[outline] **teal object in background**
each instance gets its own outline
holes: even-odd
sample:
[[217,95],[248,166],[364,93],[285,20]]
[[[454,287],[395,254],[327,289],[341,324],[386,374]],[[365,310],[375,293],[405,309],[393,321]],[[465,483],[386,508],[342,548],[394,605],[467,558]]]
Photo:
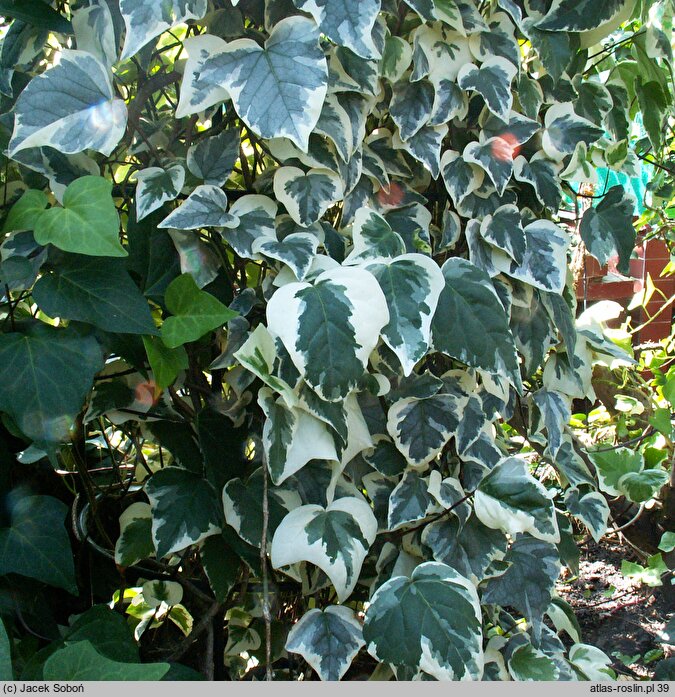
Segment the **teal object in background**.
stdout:
[[645,211],[644,200],[647,185],[652,177],[652,167],[641,163],[640,168],[641,173],[640,177],[630,177],[626,174],[605,168],[599,168],[596,170],[598,175],[598,185],[596,188],[597,193],[601,193],[604,190],[608,190],[614,186],[620,185],[626,190],[632,191],[635,197],[636,201],[634,212],[638,217]]

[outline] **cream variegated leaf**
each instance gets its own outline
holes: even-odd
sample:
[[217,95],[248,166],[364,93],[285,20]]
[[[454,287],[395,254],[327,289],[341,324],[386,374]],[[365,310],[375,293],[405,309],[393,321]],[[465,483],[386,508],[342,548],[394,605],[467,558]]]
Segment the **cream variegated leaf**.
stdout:
[[374,542],[377,530],[377,523],[371,508],[365,501],[349,496],[335,501],[326,508],[316,505],[305,505],[295,509],[286,516],[276,530],[271,545],[271,560],[273,568],[280,568],[302,561],[310,562],[318,566],[328,577],[335,588],[339,600],[343,602],[350,596],[358,580],[362,564],[370,547]]
[[333,402],[342,400],[357,387],[366,369],[367,361],[379,338],[380,332],[390,319],[386,299],[374,276],[361,268],[339,268],[321,273],[312,283],[291,283],[282,287],[272,297],[266,309],[269,331],[281,340],[294,364],[306,381],[322,399]]
[[208,34],[195,37],[186,42],[188,57],[177,116],[182,117],[201,111],[230,97],[239,115],[262,138],[288,137],[303,150],[307,151],[309,136],[319,120],[327,90],[328,72],[325,58],[318,44],[319,35],[316,26],[312,21],[302,17],[288,17],[275,26],[264,48],[251,39],[239,39],[229,43]]

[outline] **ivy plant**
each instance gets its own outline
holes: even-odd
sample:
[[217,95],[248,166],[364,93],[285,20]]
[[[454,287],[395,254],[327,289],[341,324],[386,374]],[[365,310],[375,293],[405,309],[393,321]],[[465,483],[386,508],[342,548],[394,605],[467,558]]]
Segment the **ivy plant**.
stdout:
[[0,60],[0,137],[4,142],[4,220],[0,249],[0,457],[9,515],[0,529],[2,587],[41,589],[48,609],[35,607],[22,590],[13,607],[0,606],[17,677],[54,680],[109,676],[151,680],[203,676],[238,679],[257,672],[269,678],[477,680],[610,679],[609,657],[583,642],[570,607],[555,592],[561,568],[576,566],[574,531],[602,537],[610,516],[606,495],[646,501],[668,481],[663,468],[628,452],[588,454],[569,428],[573,400],[593,399],[592,366],[631,358],[605,336],[602,322],[578,319],[571,261],[582,244],[603,264],[614,255],[625,272],[635,241],[632,194],[626,187],[599,187],[595,200],[579,192],[598,167],[634,174],[643,160],[663,162],[671,118],[672,3],[665,0],[614,0],[598,3],[557,0],[170,0],[47,0],[7,4]]

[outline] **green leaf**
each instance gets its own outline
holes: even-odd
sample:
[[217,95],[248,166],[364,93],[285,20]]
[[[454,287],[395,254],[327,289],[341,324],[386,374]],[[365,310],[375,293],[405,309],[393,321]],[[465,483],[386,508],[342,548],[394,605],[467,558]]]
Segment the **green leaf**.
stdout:
[[165,303],[172,316],[167,318],[162,326],[161,333],[162,338],[167,347],[174,349],[184,344],[197,340],[209,332],[223,325],[238,314],[226,307],[211,294],[199,288],[190,274],[183,274],[169,284],[165,294]]
[[435,562],[427,562],[416,567],[410,578],[398,576],[384,583],[373,596],[366,612],[364,635],[368,652],[379,661],[411,669],[414,674],[422,670],[439,680],[479,680],[482,674],[483,660],[480,602],[474,585],[447,565]]
[[0,0],[0,14],[6,17],[13,18],[32,26],[61,33],[72,34],[72,27],[65,17],[47,4],[42,2],[35,2],[32,0]]
[[583,216],[580,229],[582,239],[591,254],[604,266],[611,257],[618,254],[619,260],[617,267],[620,272],[626,275],[630,274],[629,261],[635,245],[636,233],[633,222],[634,198],[626,192],[622,186],[615,186],[610,189],[600,203],[596,206],[588,209]]
[[666,553],[671,552],[675,549],[675,532],[667,531],[664,532],[659,544],[658,549]]
[[58,259],[54,266],[38,280],[33,290],[33,298],[43,312],[51,317],[88,322],[107,332],[134,334],[158,334],[148,303],[128,274],[123,260],[108,258],[100,259],[79,255],[69,255]]
[[30,326],[26,333],[12,333],[0,334],[0,380],[4,386],[0,393],[0,410],[10,414],[27,437],[39,443],[54,443],[68,439],[74,426],[76,416],[82,408],[86,397],[92,387],[94,375],[104,366],[101,349],[94,338],[80,336],[71,329],[58,329],[39,323]]
[[101,655],[89,641],[79,641],[58,650],[47,659],[44,666],[44,679],[50,681],[102,681],[106,680],[135,681],[145,680],[150,681],[160,680],[167,672],[170,667],[168,663],[145,664],[121,662],[114,661]]
[[390,321],[385,298],[374,276],[360,268],[339,268],[324,272],[316,278],[313,286],[307,283],[291,283],[284,286],[273,295],[267,306],[267,322],[271,334],[280,338],[294,364],[311,388],[325,401],[338,401],[344,399],[358,384],[365,371],[370,354],[377,344],[381,329]]
[[200,556],[203,567],[214,595],[219,602],[225,602],[238,579],[241,564],[238,556],[228,545],[222,535],[213,535],[205,540],[200,550]]
[[508,664],[509,670],[514,679],[520,681],[556,681],[559,676],[559,671],[552,659],[541,651],[534,648],[530,642],[514,650],[509,659]]
[[119,241],[120,220],[112,196],[112,183],[100,176],[85,176],[77,179],[68,186],[63,196],[63,207],[54,207],[42,212],[35,222],[35,239],[40,244],[45,245],[50,243],[64,251],[94,256],[126,257],[127,252]]
[[505,373],[514,385],[521,385],[514,341],[504,309],[488,276],[467,260],[452,257],[441,267],[446,284],[440,298],[432,323],[433,343],[435,349],[467,364],[494,373]]
[[323,610],[315,609],[309,610],[290,630],[285,647],[287,651],[301,655],[314,669],[322,680],[338,681],[344,676],[358,652],[365,643],[363,639],[361,626],[356,617],[354,611],[347,607],[330,605]]
[[619,484],[622,477],[630,472],[639,473],[645,468],[642,453],[623,447],[618,449],[592,451],[588,453],[597,470],[599,481],[600,489],[612,496],[618,496],[623,494]]
[[339,601],[344,602],[351,594],[358,580],[362,564],[370,547],[374,542],[377,531],[377,522],[369,505],[362,499],[346,497],[335,501],[326,508],[316,505],[306,505],[296,508],[286,515],[275,531],[271,546],[271,560],[273,568],[279,568],[303,561],[311,562],[317,566],[328,576],[336,590]]
[[503,574],[488,580],[483,597],[484,603],[495,603],[505,607],[514,607],[533,624],[534,637],[537,641],[541,634],[542,618],[550,604],[554,587],[560,571],[560,564],[557,551],[555,546],[527,535],[518,535],[505,557],[503,561],[509,565]]
[[21,93],[14,107],[14,131],[8,147],[11,158],[24,149],[48,146],[64,154],[72,154],[92,149],[109,156],[123,137],[127,122],[127,107],[123,100],[116,97],[109,69],[90,53],[65,49],[60,52],[60,61],[33,79]]
[[14,678],[11,656],[11,645],[10,640],[7,634],[5,626],[2,620],[0,620],[0,680],[7,681],[12,681]]
[[261,238],[255,241],[252,246],[252,251],[264,257],[280,261],[288,266],[299,281],[303,281],[309,272],[316,255],[319,240],[314,234],[298,232],[285,236],[282,241],[266,238]]
[[210,483],[197,474],[175,467],[168,467],[154,474],[144,487],[152,508],[152,534],[158,559],[174,552],[180,551],[221,531],[222,513],[218,496]]
[[309,136],[319,119],[327,90],[328,70],[323,52],[319,45],[319,29],[312,20],[297,16],[284,18],[276,24],[264,48],[251,39],[241,39],[228,43],[209,35],[194,37],[185,42],[189,58],[184,73],[180,102],[176,113],[179,118],[201,111],[230,97],[239,116],[255,133],[264,138],[287,137],[305,152],[308,148]]
[[414,83],[404,79],[394,85],[392,99],[390,105],[390,112],[394,123],[398,126],[401,140],[406,141],[417,133],[429,120],[432,114],[434,98],[434,87],[428,80],[421,80]]
[[669,477],[668,473],[660,469],[646,469],[641,472],[630,472],[620,477],[618,484],[619,490],[630,500],[637,503],[642,503],[653,498],[668,481]]
[[523,229],[519,209],[514,205],[508,204],[498,208],[493,215],[486,216],[481,223],[480,234],[488,243],[504,251],[517,263],[521,263],[526,250],[526,238]]
[[4,223],[3,229],[3,233],[19,230],[34,230],[37,219],[48,205],[48,197],[43,191],[30,189],[24,192],[21,197],[11,208]]
[[172,349],[167,347],[160,337],[144,336],[143,342],[157,390],[162,390],[172,385],[181,372],[188,369],[189,363],[187,353],[182,345]]
[[16,573],[64,589],[73,594],[77,593],[72,551],[68,534],[65,527],[65,520],[68,510],[65,504],[50,496],[22,496],[16,491],[10,495],[8,502],[10,526],[0,529],[0,574]]
[[494,529],[499,529],[510,535],[526,532],[539,539],[549,542],[559,542],[560,536],[555,515],[555,507],[542,484],[528,473],[525,461],[515,457],[508,457],[497,464],[481,482],[475,495],[475,513],[484,525]]
[[137,502],[132,504],[121,514],[119,519],[120,533],[115,546],[115,563],[122,567],[128,567],[153,556],[155,550],[152,535],[152,513],[151,506],[144,502]]

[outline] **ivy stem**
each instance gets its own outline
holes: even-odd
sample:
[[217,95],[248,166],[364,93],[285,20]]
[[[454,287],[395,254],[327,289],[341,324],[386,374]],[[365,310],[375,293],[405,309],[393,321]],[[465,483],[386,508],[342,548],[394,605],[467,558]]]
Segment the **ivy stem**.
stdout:
[[271,664],[271,615],[269,599],[269,584],[267,562],[267,531],[269,519],[268,490],[268,473],[267,469],[266,458],[263,456],[263,492],[262,511],[263,515],[261,541],[260,553],[263,587],[262,609],[265,626],[265,651],[266,673],[266,681],[273,681],[273,676]]

